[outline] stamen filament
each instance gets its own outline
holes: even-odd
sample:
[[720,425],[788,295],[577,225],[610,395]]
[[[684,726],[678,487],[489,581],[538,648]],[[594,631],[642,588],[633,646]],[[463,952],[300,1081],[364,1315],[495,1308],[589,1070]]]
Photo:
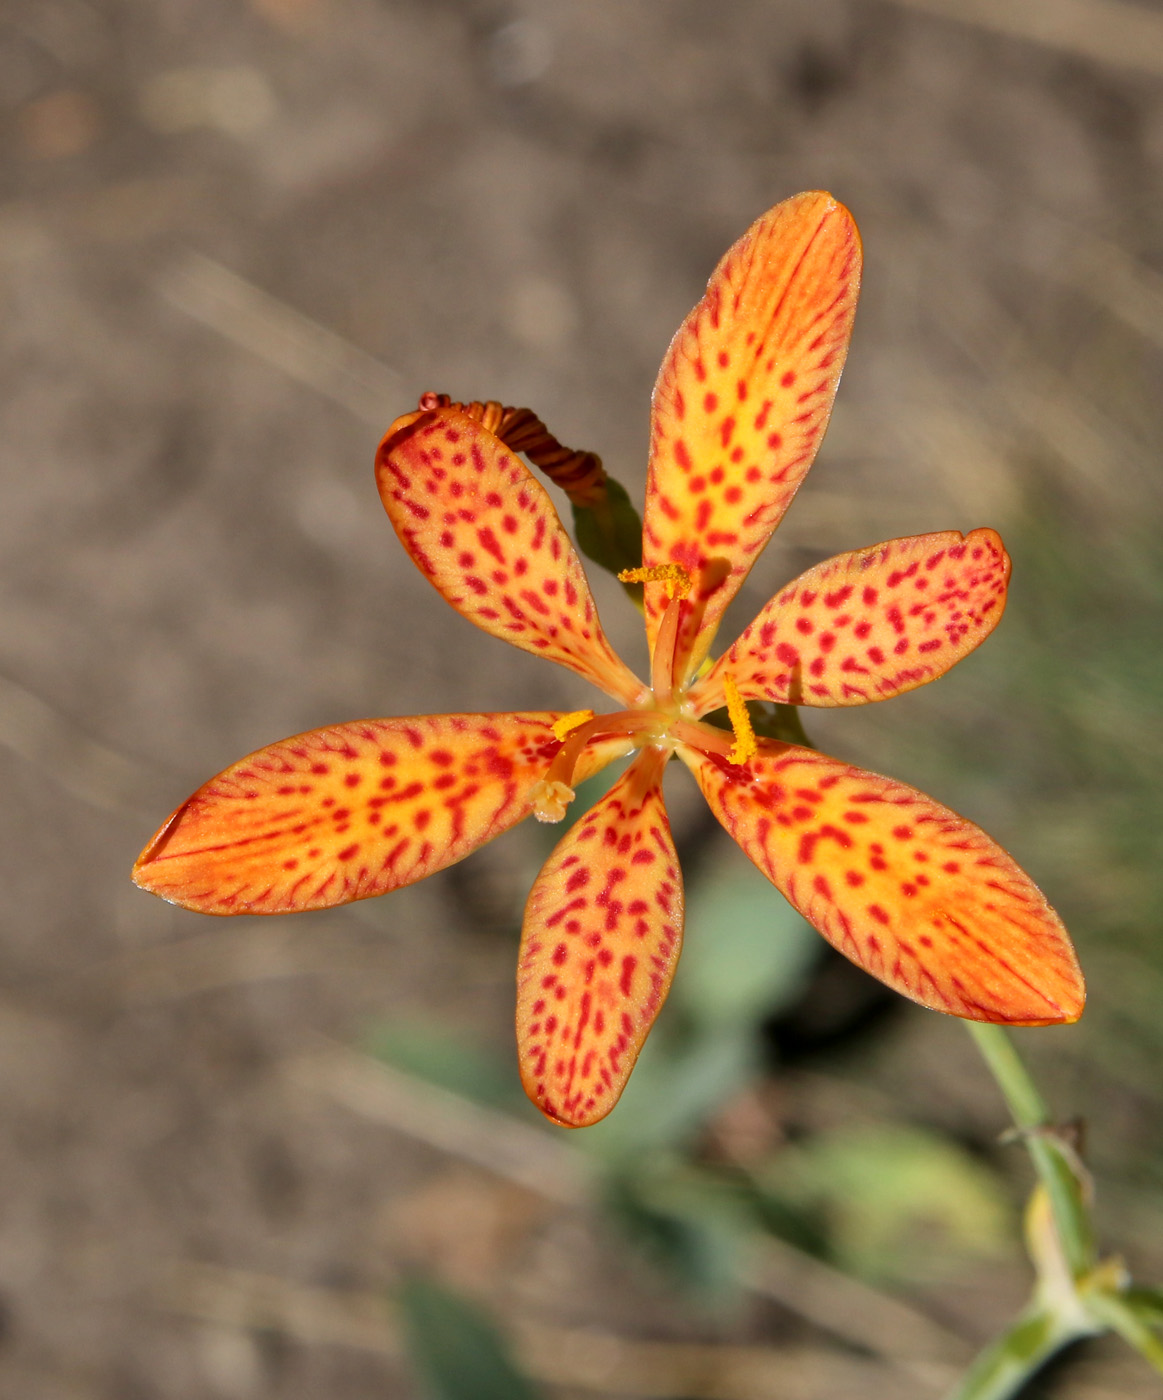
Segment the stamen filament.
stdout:
[[700,721],[681,719],[671,723],[669,734],[671,739],[709,755],[715,755],[728,760],[732,747],[731,737],[728,733]]

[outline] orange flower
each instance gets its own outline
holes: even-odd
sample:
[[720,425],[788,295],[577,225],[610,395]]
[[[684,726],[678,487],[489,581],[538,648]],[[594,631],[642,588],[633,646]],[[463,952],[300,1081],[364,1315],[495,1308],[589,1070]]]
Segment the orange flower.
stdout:
[[[918,1003],[968,1019],[1030,1025],[1077,1020],[1084,1002],[1083,981],[1065,929],[1036,886],[983,831],[915,790],[803,747],[753,736],[747,699],[836,707],[884,699],[935,679],[980,643],[1002,617],[1010,562],[995,531],[947,532],[891,541],[822,562],[788,585],[716,662],[705,660],[720,619],[802,482],[826,425],[844,359],[859,287],[861,245],[851,216],[827,194],[807,193],[775,206],[729,250],[668,350],[655,388],[641,568],[624,577],[643,583],[652,683],[640,682],[606,642],[582,567],[546,492],[504,441],[474,416],[433,396],[392,425],[376,456],[383,506],[415,563],[451,605],[484,630],[573,670],[615,701],[614,712],[462,714],[353,722],[297,736],[250,755],[201,788],[167,820],[134,867],[139,885],[194,910],[222,915],[315,909],[382,894],[448,866],[529,815],[560,821],[578,782],[628,752],[636,756],[608,793],[565,834],[536,880],[527,904],[518,969],[517,1035],[528,1095],[555,1121],[577,1127],[600,1119],[613,1107],[670,986],[683,932],[683,889],[662,794],[663,771],[673,755],[688,765],[721,824],[793,905],[849,959]],[[704,721],[726,703],[735,734]]]

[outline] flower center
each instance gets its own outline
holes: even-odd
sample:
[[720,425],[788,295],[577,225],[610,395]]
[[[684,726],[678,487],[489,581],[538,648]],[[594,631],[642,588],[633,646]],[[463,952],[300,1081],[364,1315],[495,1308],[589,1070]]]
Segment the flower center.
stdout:
[[636,748],[651,746],[671,751],[680,742],[738,765],[746,764],[756,752],[756,742],[745,705],[732,678],[725,680],[734,744],[727,732],[692,719],[676,686],[676,654],[685,599],[693,583],[687,571],[677,564],[626,570],[618,576],[621,582],[662,582],[671,596],[656,635],[652,659],[652,690],[644,692],[641,705],[602,716],[586,709],[563,716],[553,724],[553,732],[562,744],[541,781],[529,792],[533,813],[542,822],[560,822],[574,796],[573,775],[584,747],[595,738],[628,737]]

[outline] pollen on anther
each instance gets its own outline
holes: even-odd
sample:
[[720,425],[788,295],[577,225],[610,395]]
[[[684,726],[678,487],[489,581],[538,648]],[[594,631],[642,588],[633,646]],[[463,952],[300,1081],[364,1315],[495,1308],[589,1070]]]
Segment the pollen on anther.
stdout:
[[666,586],[668,597],[673,598],[677,595],[684,598],[689,591],[692,583],[690,574],[683,566],[676,563],[670,563],[633,568],[621,571],[617,576],[620,582],[627,583],[661,582]]
[[731,751],[728,761],[735,765],[744,765],[758,752],[758,746],[747,709],[734,678],[728,675],[724,679],[724,689],[730,721],[735,738],[735,743]]
[[595,712],[591,709],[567,713],[555,721],[552,726],[552,731],[557,740],[564,741],[568,734],[593,718]]

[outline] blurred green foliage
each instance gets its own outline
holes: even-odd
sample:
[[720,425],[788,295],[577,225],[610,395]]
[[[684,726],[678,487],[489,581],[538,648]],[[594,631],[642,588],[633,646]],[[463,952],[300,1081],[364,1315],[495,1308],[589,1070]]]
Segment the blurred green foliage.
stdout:
[[[823,949],[819,937],[740,854],[724,846],[721,859],[705,860],[688,893],[686,941],[669,999],[614,1113],[570,1142],[595,1159],[610,1219],[674,1281],[726,1307],[737,1296],[748,1246],[771,1233],[869,1278],[897,1280],[934,1275],[933,1257],[942,1255],[950,1267],[1001,1251],[1015,1233],[999,1178],[950,1138],[897,1123],[824,1134],[774,1149],[759,1165],[741,1166],[707,1149],[717,1115],[769,1071],[763,1026],[801,998]],[[521,1090],[515,1061],[426,1023],[377,1027],[365,1043],[372,1053],[420,1078],[531,1122],[541,1121]]]
[[999,1176],[951,1140],[928,1130],[897,1123],[849,1126],[793,1144],[770,1161],[760,1176],[760,1185],[783,1203],[818,1216],[834,1262],[862,1277],[896,1283],[933,1281],[955,1271],[969,1258],[1005,1257],[1017,1232],[1016,1216]]
[[538,1400],[542,1393],[517,1369],[499,1332],[479,1308],[425,1276],[413,1275],[399,1291],[398,1301],[405,1329],[409,1355],[429,1400]]

